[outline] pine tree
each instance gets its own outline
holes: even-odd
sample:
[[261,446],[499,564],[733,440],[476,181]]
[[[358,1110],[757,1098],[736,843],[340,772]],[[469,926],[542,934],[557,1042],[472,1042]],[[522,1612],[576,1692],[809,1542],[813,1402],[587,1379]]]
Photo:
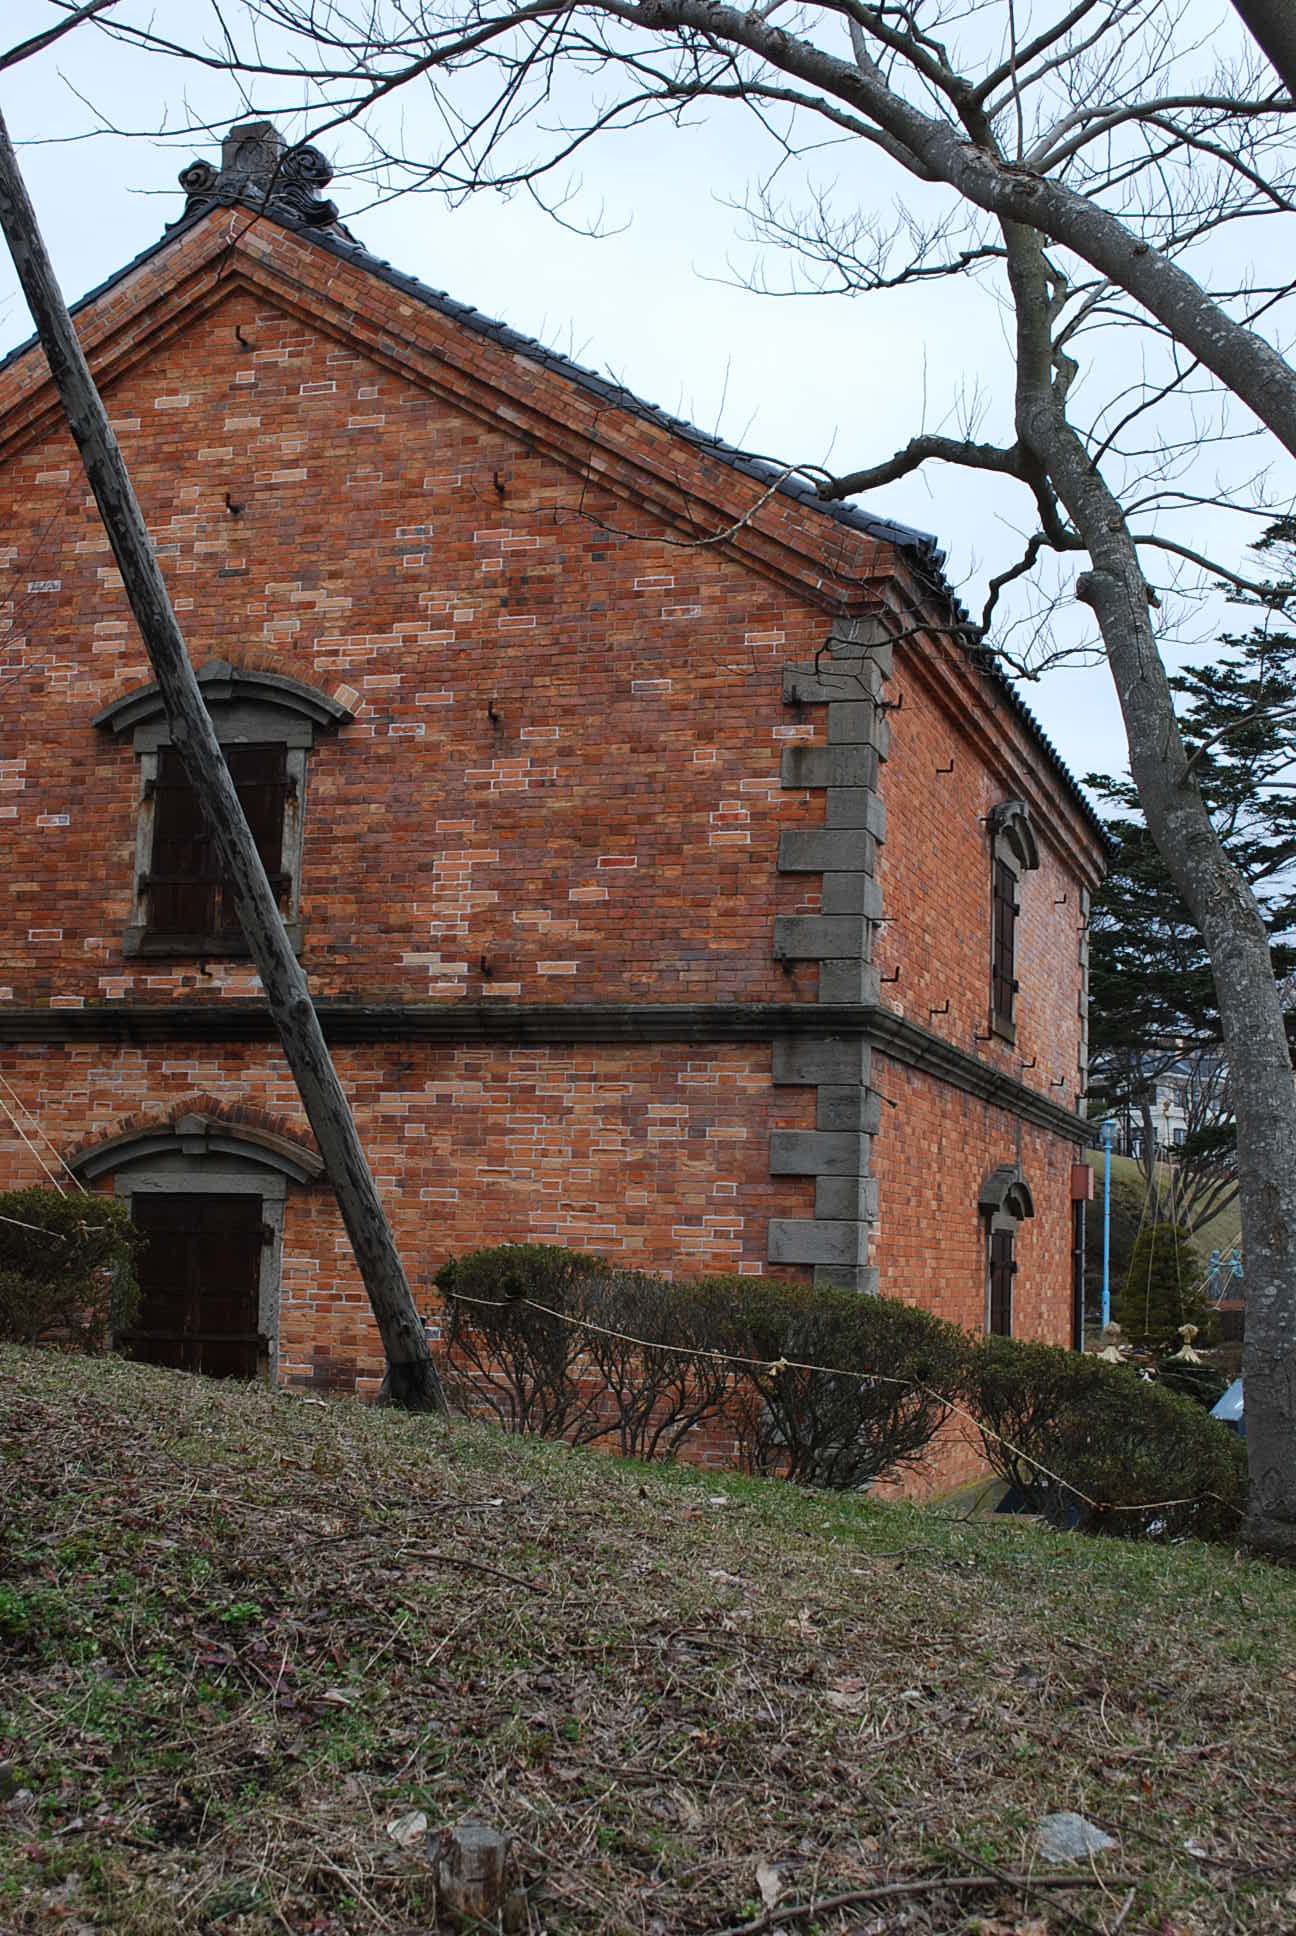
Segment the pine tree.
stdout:
[[[1148,832],[1129,780],[1090,774],[1086,783],[1121,810],[1105,823],[1114,848],[1109,875],[1093,899],[1090,956],[1092,1100],[1099,1114],[1135,1112],[1142,1120],[1142,1162],[1149,1193],[1156,1194],[1152,1099],[1158,1079],[1173,1071],[1185,1087],[1189,1136],[1177,1154],[1176,1202],[1159,1210],[1197,1229],[1236,1196],[1233,1126],[1214,986],[1204,943]],[[1277,570],[1264,595],[1236,600],[1266,614],[1247,634],[1224,636],[1218,657],[1172,678],[1193,770],[1222,840],[1254,891],[1268,923],[1276,973],[1290,977],[1296,962],[1296,639],[1275,621],[1296,590],[1296,519],[1273,525],[1256,549]]]
[[1128,1342],[1164,1347],[1172,1341],[1177,1344],[1179,1326],[1194,1323],[1208,1342],[1216,1320],[1206,1298],[1202,1257],[1180,1226],[1166,1221],[1146,1225],[1136,1242],[1125,1280],[1116,1301],[1115,1316]]

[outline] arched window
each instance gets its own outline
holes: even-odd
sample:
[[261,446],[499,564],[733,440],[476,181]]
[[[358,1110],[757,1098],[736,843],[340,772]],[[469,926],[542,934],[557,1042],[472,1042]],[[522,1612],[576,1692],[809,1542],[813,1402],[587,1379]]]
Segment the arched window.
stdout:
[[[127,955],[236,956],[248,952],[211,832],[174,748],[159,688],[151,685],[126,694],[97,715],[93,724],[122,738],[131,733],[140,773],[134,892],[124,947]],[[318,734],[335,731],[354,717],[346,707],[310,686],[284,676],[211,662],[197,676],[231,774],[294,947],[301,946],[300,896],[307,758]]]
[[987,820],[992,850],[991,881],[992,926],[990,1032],[1010,1042],[1015,1040],[1016,956],[1016,922],[1020,910],[1018,891],[1022,875],[1039,867],[1038,850],[1027,807],[1015,799],[992,808]]
[[1011,1336],[1013,1332],[1014,1281],[1018,1270],[1015,1249],[1018,1223],[1034,1214],[1033,1198],[1019,1167],[1003,1164],[990,1173],[981,1187],[978,1206],[986,1224],[986,1305],[985,1328],[989,1335]]

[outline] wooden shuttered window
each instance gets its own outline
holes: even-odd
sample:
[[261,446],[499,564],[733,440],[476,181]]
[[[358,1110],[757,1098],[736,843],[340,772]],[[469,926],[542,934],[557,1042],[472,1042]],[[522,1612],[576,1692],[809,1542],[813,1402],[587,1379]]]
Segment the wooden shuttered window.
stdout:
[[1010,1027],[1014,1022],[1015,973],[1015,928],[1018,911],[1016,877],[1006,862],[996,856],[993,865],[992,919],[992,1021]]
[[[174,746],[159,750],[157,776],[153,784],[153,830],[150,865],[146,880],[149,936],[185,941],[234,942],[242,936],[232,889],[224,874],[216,844]],[[283,908],[292,883],[283,869],[284,810],[288,792],[285,747],[279,743],[226,746],[226,761],[271,885]]]
[[1015,1237],[1011,1230],[991,1229],[989,1241],[989,1295],[988,1330],[993,1335],[1012,1336],[1012,1295],[1016,1264],[1014,1258]]

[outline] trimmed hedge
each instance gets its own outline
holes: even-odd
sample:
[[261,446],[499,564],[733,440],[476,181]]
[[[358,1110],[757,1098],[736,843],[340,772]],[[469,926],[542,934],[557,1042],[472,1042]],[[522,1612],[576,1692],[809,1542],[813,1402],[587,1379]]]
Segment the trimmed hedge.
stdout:
[[[674,1455],[690,1435],[709,1425],[731,1432],[748,1469],[834,1490],[854,1489],[918,1460],[948,1411],[942,1395],[962,1389],[969,1344],[957,1329],[920,1310],[888,1300],[772,1279],[719,1276],[677,1283],[552,1246],[504,1246],[452,1261],[436,1275],[447,1305],[443,1351],[445,1384],[466,1411],[489,1410],[509,1429],[581,1441],[610,1436],[625,1455],[649,1459]],[[799,1369],[799,1363],[831,1366],[828,1372]]]
[[679,1284],[559,1247],[521,1245],[482,1250],[444,1265],[435,1278],[446,1300],[443,1351],[445,1385],[465,1411],[491,1411],[508,1429],[585,1442],[606,1437],[626,1455],[649,1459],[676,1454],[691,1434],[709,1425],[732,1435],[746,1469],[832,1490],[854,1490],[918,1462],[955,1401],[966,1404],[981,1426],[987,1460],[1032,1509],[1059,1526],[1112,1535],[1232,1538],[1245,1512],[1246,1468],[1242,1445],[1190,1399],[1139,1379],[1135,1371],[1055,1347],[996,1338],[974,1342],[952,1324],[894,1300],[767,1278],[722,1275]]
[[34,1189],[0,1194],[0,1338],[28,1344],[55,1339],[85,1350],[101,1348],[110,1329],[129,1323],[139,1300],[133,1260],[139,1241],[126,1204],[112,1197]]
[[597,1396],[579,1374],[584,1340],[579,1328],[566,1320],[581,1313],[581,1292],[591,1278],[607,1273],[603,1261],[555,1246],[509,1245],[480,1250],[444,1263],[434,1279],[445,1301],[442,1377],[449,1397],[467,1411],[491,1410],[505,1429],[582,1443],[600,1437],[606,1428]]
[[1246,1458],[1240,1442],[1189,1399],[1139,1379],[1135,1370],[1046,1345],[990,1337],[971,1353],[970,1405],[981,1424],[986,1457],[994,1470],[1022,1494],[1028,1506],[1056,1525],[1123,1537],[1184,1535],[1227,1540],[1237,1533],[1246,1509]]
[[947,1397],[956,1397],[965,1386],[969,1343],[962,1331],[931,1314],[891,1299],[765,1279],[709,1279],[713,1294],[723,1288],[741,1303],[745,1355],[758,1362],[745,1372],[746,1401],[741,1410],[740,1440],[748,1467],[762,1473],[778,1472],[798,1483],[834,1490],[859,1490],[889,1472],[915,1465],[948,1414]]

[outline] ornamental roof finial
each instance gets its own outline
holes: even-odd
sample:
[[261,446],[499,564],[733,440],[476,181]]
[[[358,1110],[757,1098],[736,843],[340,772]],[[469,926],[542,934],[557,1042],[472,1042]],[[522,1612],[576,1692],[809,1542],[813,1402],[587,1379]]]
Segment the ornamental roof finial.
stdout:
[[216,207],[238,205],[270,215],[293,226],[305,227],[349,241],[355,240],[339,222],[337,205],[319,195],[334,174],[330,163],[320,150],[310,145],[289,147],[271,121],[257,120],[233,125],[223,140],[220,168],[205,160],[192,161],[178,176],[187,196],[183,221]]

